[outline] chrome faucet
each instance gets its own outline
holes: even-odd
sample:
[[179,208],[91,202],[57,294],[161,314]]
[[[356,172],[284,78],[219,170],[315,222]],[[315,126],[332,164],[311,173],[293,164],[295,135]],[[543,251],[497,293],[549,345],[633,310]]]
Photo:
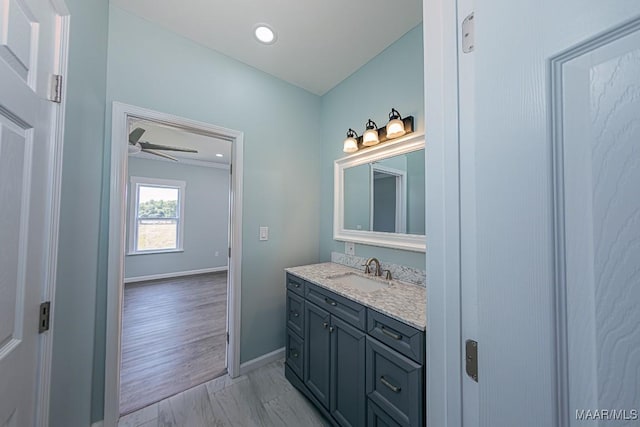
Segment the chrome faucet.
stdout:
[[382,270],[380,264],[380,263],[377,259],[372,257],[367,260],[364,265],[365,267],[365,274],[369,274],[371,273],[370,266],[372,262],[376,264],[375,276],[382,276]]

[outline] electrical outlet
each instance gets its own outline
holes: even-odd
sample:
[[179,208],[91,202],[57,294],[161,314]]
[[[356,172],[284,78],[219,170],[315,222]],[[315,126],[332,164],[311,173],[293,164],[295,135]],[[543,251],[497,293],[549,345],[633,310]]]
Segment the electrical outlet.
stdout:
[[348,255],[355,255],[355,244],[352,242],[345,242],[345,254]]

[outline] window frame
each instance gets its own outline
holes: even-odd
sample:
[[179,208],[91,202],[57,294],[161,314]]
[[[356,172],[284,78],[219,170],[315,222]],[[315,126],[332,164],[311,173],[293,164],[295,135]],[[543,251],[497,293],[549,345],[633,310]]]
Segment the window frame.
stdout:
[[[139,255],[169,253],[184,252],[184,228],[185,216],[184,218],[186,181],[134,176],[130,176],[130,205],[131,207],[129,215],[129,246],[127,255]],[[139,191],[140,187],[174,188],[178,189],[177,212],[177,223],[176,248],[164,249],[137,250],[138,238],[138,229]]]

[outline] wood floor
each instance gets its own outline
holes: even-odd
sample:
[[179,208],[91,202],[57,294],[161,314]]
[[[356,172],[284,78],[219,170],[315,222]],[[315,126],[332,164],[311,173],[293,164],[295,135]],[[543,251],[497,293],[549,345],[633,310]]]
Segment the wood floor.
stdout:
[[126,414],[208,381],[226,373],[226,317],[227,303],[226,272],[144,282],[125,286],[122,334],[122,353],[120,397],[120,414]]
[[322,427],[330,425],[302,394],[290,385],[284,376],[283,360],[280,360],[253,371],[246,375],[233,379],[226,375],[218,378],[121,418],[118,427],[206,427],[210,426],[223,427],[229,426],[238,427],[281,427],[285,426],[298,427]]

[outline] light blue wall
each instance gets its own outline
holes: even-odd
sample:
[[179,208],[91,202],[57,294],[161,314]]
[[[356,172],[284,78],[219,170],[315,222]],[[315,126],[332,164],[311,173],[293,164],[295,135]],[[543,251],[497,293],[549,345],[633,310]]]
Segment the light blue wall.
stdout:
[[406,154],[407,162],[407,232],[411,234],[425,235],[425,183],[425,150],[420,150]]
[[[322,97],[322,144],[321,173],[320,258],[325,261],[330,260],[331,251],[344,252],[344,242],[333,241],[333,161],[343,156],[342,145],[347,130],[351,127],[362,132],[369,117],[381,126],[387,123],[389,110],[394,106],[403,116],[414,115],[417,131],[423,132],[424,128],[423,37],[422,24],[410,31],[380,54]],[[425,254],[361,245],[356,245],[356,255],[366,257],[375,256],[382,260],[424,269],[425,265]]]
[[[109,17],[109,45],[105,163],[109,164],[111,113],[111,102],[117,101],[214,124],[244,132],[244,180],[241,361],[247,361],[284,346],[285,308],[284,267],[318,262],[319,220],[320,203],[316,192],[308,190],[319,188],[320,168],[317,160],[320,156],[320,98],[303,90],[175,34],[111,5]],[[93,420],[101,420],[103,415],[104,357],[106,287],[106,244],[108,225],[108,192],[103,192],[101,235],[102,235],[97,310]],[[269,241],[258,241],[259,226],[270,226]],[[108,190],[108,168],[104,174],[104,188]]]
[[[186,181],[184,200],[184,227],[183,252],[136,255],[125,256],[125,277],[129,278],[159,274],[197,270],[216,267],[227,266],[229,195],[229,170],[224,169],[130,157],[128,164],[128,176],[177,180]],[[129,198],[127,209],[131,210],[131,198]],[[131,230],[128,225],[127,233]]]
[[96,312],[96,282],[98,258],[98,245],[104,138],[108,13],[108,2],[101,0],[65,0],[71,15],[71,25],[68,75],[66,77],[66,111],[59,243],[55,305],[50,410],[50,427],[85,427],[90,425],[94,343],[94,324]]

